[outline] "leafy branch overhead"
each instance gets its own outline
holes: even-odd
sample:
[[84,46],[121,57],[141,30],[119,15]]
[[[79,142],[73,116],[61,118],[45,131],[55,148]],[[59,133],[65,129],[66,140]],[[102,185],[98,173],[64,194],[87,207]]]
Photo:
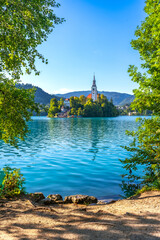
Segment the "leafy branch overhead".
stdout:
[[141,26],[138,26],[136,32],[135,30],[135,35],[137,39],[131,41],[131,44],[134,49],[139,51],[140,57],[142,61],[141,68],[144,69],[145,73],[139,72],[137,67],[133,66],[130,66],[129,71],[131,78],[132,76],[132,81],[139,83],[139,89],[133,90],[136,97],[134,101],[133,107],[138,109],[140,111],[147,109],[152,111],[156,114],[160,115],[160,5],[159,0],[147,0],[146,2],[145,11],[147,15],[146,19],[142,22]]
[[[15,146],[17,146],[18,139],[24,140],[25,137],[28,131],[28,127],[27,123],[31,118],[33,111],[38,111],[38,107],[34,102],[34,97],[35,89],[17,89],[16,86],[17,81],[23,73],[24,69],[28,75],[34,70],[35,74],[39,74],[35,64],[36,58],[40,59],[47,64],[47,61],[42,54],[38,53],[37,47],[45,41],[47,40],[48,35],[52,32],[56,25],[61,23],[65,20],[56,16],[54,9],[60,6],[55,0],[2,0],[0,3],[0,14],[1,18],[0,23],[0,139]],[[4,75],[9,74],[11,78],[10,80]]]
[[36,69],[35,62],[36,57],[47,63],[47,60],[38,52],[37,47],[39,45],[43,42],[47,40],[48,35],[53,31],[55,25],[62,23],[65,20],[56,16],[54,9],[60,6],[55,0],[16,0],[1,0],[0,14],[1,18],[0,25],[0,71],[6,71],[16,78],[20,78],[20,74],[23,74],[22,69],[22,65],[27,73],[29,73],[33,70],[37,75],[40,72]]

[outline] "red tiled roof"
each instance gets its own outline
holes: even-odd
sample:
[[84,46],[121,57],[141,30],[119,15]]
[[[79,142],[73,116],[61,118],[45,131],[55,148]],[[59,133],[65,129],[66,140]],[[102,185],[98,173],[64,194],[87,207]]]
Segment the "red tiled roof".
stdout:
[[[89,94],[87,97],[87,99],[92,99],[92,94]],[[100,94],[97,94],[97,99],[99,95]]]
[[89,94],[87,97],[87,99],[92,99],[92,94]]

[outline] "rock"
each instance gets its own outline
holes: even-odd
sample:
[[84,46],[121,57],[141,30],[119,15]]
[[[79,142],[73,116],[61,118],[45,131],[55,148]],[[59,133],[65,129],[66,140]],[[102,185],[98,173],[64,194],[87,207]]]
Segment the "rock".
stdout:
[[98,201],[96,197],[92,196],[88,196],[88,200],[90,204],[95,203],[99,202]]
[[64,199],[64,203],[68,204],[69,203],[73,203],[72,200],[72,196],[66,196]]
[[86,204],[97,203],[97,198],[93,197],[94,196],[82,195],[73,195],[65,197],[64,202],[65,203],[71,203],[82,204]]
[[45,199],[45,196],[42,194],[44,193],[38,192],[34,193],[31,193],[29,194],[32,199],[36,202],[38,202],[43,199]]
[[41,200],[40,199],[40,203],[44,205],[50,205],[55,203],[52,199],[46,198]]
[[63,200],[63,199],[61,195],[57,194],[51,194],[46,198],[48,198],[55,201],[56,202],[60,201],[61,203]]

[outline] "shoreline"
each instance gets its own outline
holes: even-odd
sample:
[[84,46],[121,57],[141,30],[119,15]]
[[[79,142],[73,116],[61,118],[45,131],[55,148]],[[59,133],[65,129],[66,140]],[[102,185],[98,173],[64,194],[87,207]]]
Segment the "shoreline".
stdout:
[[160,191],[150,191],[129,199],[121,200],[108,204],[99,204],[86,206],[77,204],[61,204],[50,206],[33,205],[28,199],[19,199],[11,201],[0,201],[0,239],[15,240],[23,239],[28,240],[38,239],[39,240],[70,240],[116,240],[130,240],[134,239],[143,240],[155,240],[160,238]]
[[119,194],[106,195],[96,196],[93,194],[94,195],[83,194],[79,193],[81,194],[75,194],[65,195],[57,193],[53,193],[45,194],[42,193],[44,192],[26,192],[25,196],[26,195],[27,196],[28,194],[28,196],[32,194],[37,194],[37,193],[42,194],[44,194],[43,195],[47,200],[48,196],[53,195],[58,195],[62,197],[62,199],[64,199],[71,196],[85,196],[92,197],[96,198],[98,202],[103,202],[105,204],[109,203],[113,201],[117,201],[125,199],[126,198],[121,197],[123,196]]

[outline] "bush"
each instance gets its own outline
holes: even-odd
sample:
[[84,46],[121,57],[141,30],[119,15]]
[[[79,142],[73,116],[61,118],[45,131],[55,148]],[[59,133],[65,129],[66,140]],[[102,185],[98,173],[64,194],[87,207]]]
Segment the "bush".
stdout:
[[132,196],[137,194],[137,190],[138,192],[140,188],[140,184],[136,184],[132,182],[128,182],[122,181],[122,184],[120,185],[124,195],[121,195],[122,198],[128,198]]
[[4,167],[6,168],[3,168],[3,171],[1,175],[3,176],[1,181],[0,188],[0,197],[4,197],[11,198],[15,196],[17,196],[23,193],[25,193],[25,188],[23,186],[25,179],[24,179],[22,174],[20,173],[20,169],[12,168],[8,167]]

